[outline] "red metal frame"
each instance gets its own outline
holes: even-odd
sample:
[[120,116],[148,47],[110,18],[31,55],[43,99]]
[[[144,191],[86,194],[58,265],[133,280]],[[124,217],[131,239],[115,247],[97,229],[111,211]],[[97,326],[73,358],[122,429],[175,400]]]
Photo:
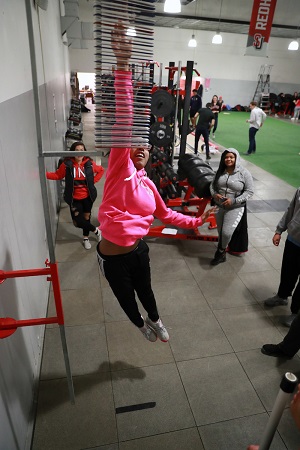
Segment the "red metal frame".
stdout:
[[56,323],[60,325],[64,325],[64,318],[61,293],[58,272],[57,263],[50,263],[47,259],[45,262],[46,268],[10,271],[4,271],[0,270],[0,284],[2,284],[6,279],[11,278],[26,277],[46,275],[47,276],[47,280],[52,282],[55,303],[56,311],[56,316],[47,318],[35,318],[23,320],[17,320],[8,317],[4,318],[0,318],[0,339],[8,337],[16,331],[18,327],[41,325],[51,324]]
[[[206,206],[210,203],[211,199],[209,198],[199,198],[194,193],[194,188],[190,186],[186,179],[178,182],[178,185],[185,188],[186,190],[184,198],[179,197],[174,199],[168,199],[167,204],[168,207],[177,207],[181,208],[183,214],[198,217],[204,213]],[[164,234],[163,231],[168,225],[152,226],[147,235],[150,237],[156,237],[172,239],[191,240],[198,240],[216,242],[218,241],[218,236],[207,235],[200,233],[198,228],[193,230],[193,234],[186,234],[178,232],[175,235],[171,234]],[[209,229],[213,229],[217,228],[216,220],[214,214],[210,214],[208,218],[205,222],[209,222]],[[197,211],[188,209],[192,206],[197,207]]]

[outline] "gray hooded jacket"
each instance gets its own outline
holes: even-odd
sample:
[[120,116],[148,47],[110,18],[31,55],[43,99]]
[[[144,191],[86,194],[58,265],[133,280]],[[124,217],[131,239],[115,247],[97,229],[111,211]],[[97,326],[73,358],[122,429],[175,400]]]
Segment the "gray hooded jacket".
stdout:
[[280,234],[287,230],[290,237],[295,241],[300,244],[300,187],[296,191],[294,196],[287,210],[281,219],[276,228],[276,233]]
[[[214,190],[213,184],[215,177],[213,180],[210,187],[210,191],[212,196],[215,194],[220,194],[223,196],[231,199],[232,203],[231,207],[225,209],[230,209],[240,207],[249,199],[251,198],[254,192],[253,189],[253,181],[252,176],[249,171],[242,166],[240,162],[240,157],[239,153],[236,149],[232,148],[228,148],[227,151],[236,155],[236,159],[234,171],[231,175],[225,171],[218,179],[218,189]],[[216,204],[222,207],[222,203],[216,200]]]

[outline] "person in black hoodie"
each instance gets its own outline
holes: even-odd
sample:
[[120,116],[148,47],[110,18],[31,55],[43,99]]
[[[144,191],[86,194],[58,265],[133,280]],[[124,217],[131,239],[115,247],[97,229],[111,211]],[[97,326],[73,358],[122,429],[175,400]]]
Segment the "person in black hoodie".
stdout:
[[[91,245],[89,239],[89,233],[94,232],[99,241],[101,238],[100,230],[93,225],[90,221],[92,206],[97,197],[97,191],[95,185],[101,178],[104,173],[104,168],[93,161],[90,157],[81,156],[75,157],[66,157],[55,172],[46,172],[47,179],[56,180],[65,179],[65,184],[64,199],[69,206],[74,226],[83,229],[83,245],[86,250],[90,249]],[[87,151],[84,143],[79,141],[72,144],[69,151]]]

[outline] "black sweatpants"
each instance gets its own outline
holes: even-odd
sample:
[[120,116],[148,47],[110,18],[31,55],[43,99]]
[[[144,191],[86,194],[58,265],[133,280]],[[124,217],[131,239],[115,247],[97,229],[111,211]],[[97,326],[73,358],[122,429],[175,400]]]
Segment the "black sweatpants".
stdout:
[[281,269],[281,279],[279,288],[278,292],[278,296],[282,298],[286,298],[292,294],[291,311],[293,314],[297,314],[300,309],[300,282],[299,278],[300,272],[300,247],[294,244],[287,239],[285,245]]
[[197,125],[195,132],[195,136],[194,153],[197,154],[198,152],[198,143],[201,135],[202,135],[205,143],[206,152],[206,156],[209,156],[209,129],[204,127],[198,127]]
[[283,352],[287,355],[291,357],[293,357],[300,349],[300,310],[296,317],[293,321],[289,330],[287,334],[283,340],[279,345]]
[[120,305],[133,324],[140,328],[145,324],[139,311],[135,296],[135,291],[150,319],[155,322],[159,319],[155,298],[152,290],[151,283],[149,247],[142,239],[137,248],[129,253],[118,255],[109,256],[102,254],[99,250],[99,244],[97,250],[97,254],[101,272],[109,282],[110,286]]

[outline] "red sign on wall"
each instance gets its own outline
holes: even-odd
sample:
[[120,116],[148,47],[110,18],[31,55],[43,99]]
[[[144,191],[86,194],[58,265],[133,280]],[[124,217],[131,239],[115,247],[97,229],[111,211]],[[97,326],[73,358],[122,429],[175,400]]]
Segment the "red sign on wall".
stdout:
[[253,5],[251,20],[249,30],[246,52],[246,55],[259,56],[267,56],[267,49],[272,26],[275,9],[277,0],[254,0]]

